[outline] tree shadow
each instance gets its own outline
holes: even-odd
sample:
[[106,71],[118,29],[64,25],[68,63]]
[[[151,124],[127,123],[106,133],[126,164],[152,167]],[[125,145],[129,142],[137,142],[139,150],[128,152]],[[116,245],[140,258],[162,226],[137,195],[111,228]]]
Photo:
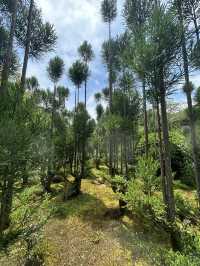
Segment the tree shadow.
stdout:
[[63,195],[61,194],[57,195],[55,199],[51,201],[52,213],[52,217],[54,217],[60,219],[64,219],[71,216],[77,216],[81,218],[81,219],[85,221],[92,222],[98,219],[102,219],[104,213],[106,212],[107,208],[103,201],[98,198],[94,195],[84,192],[81,193],[81,194],[76,197],[74,197],[64,202],[63,199]]
[[125,219],[121,219],[121,225],[120,229],[116,231],[116,235],[122,247],[130,251],[133,262],[136,263],[137,260],[142,258],[146,259],[150,263],[155,263],[155,257],[157,257],[160,252],[162,248],[171,248],[170,239],[170,235],[163,229],[157,227],[147,220],[143,220],[139,217],[132,214],[130,216],[129,214],[124,216],[124,218],[127,218],[127,222]]

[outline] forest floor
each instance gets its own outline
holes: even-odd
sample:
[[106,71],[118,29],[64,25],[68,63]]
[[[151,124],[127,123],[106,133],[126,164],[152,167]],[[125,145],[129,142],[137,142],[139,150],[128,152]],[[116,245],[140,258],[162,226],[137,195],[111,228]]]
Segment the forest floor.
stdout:
[[[28,224],[38,224],[50,211],[51,215],[45,224],[39,238],[34,247],[37,253],[41,255],[44,266],[150,266],[161,265],[157,263],[159,258],[163,256],[163,252],[168,252],[171,248],[169,236],[163,229],[157,227],[149,219],[141,218],[135,214],[127,214],[120,216],[117,194],[113,192],[109,184],[105,181],[107,178],[107,168],[102,166],[100,170],[92,168],[87,179],[82,180],[81,194],[77,197],[65,202],[63,200],[63,183],[53,185],[53,193],[46,201],[40,185],[38,181],[32,184],[25,189],[19,188],[15,196],[13,217],[14,221],[14,228],[22,225],[17,222],[28,212],[32,209],[35,214],[33,219],[28,218]],[[22,236],[17,242],[10,246],[6,253],[0,252],[0,266],[20,266],[24,265],[22,262],[27,255],[26,250],[23,245],[25,238]],[[195,203],[195,192],[187,189],[180,182],[176,182],[175,187],[176,191],[182,193],[190,201]],[[37,210],[36,214],[33,209]]]
[[[154,257],[161,247],[165,247],[169,248],[169,240],[167,234],[159,231],[159,229],[153,228],[135,216],[130,218],[127,216],[119,217],[118,205],[118,201],[116,196],[108,185],[103,184],[95,175],[94,178],[86,179],[82,181],[82,195],[63,204],[62,195],[58,194],[52,201],[56,210],[54,218],[50,220],[45,227],[44,236],[45,240],[48,244],[49,252],[45,260],[45,265],[52,266],[106,266],[124,266],[135,265],[139,266],[154,265],[153,260]],[[99,171],[95,170],[95,174]]]

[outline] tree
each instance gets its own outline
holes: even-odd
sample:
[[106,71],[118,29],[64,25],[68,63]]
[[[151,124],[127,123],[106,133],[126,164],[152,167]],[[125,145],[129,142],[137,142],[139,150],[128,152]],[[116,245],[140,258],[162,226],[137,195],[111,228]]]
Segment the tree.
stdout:
[[11,6],[11,12],[12,16],[11,17],[10,30],[8,42],[6,50],[5,60],[4,62],[2,74],[1,83],[1,91],[4,90],[8,80],[9,74],[9,70],[11,66],[12,57],[13,51],[13,44],[15,32],[16,25],[16,21],[18,4],[18,0],[14,0]]
[[19,46],[25,50],[24,55],[23,66],[22,70],[21,83],[22,88],[24,89],[27,69],[29,57],[38,59],[45,53],[52,51],[56,42],[57,37],[54,28],[55,27],[48,22],[44,23],[42,17],[41,10],[36,7],[34,0],[30,0],[29,6],[25,5],[21,5],[18,14],[16,25],[16,33],[15,31],[17,41]]
[[174,4],[176,9],[176,13],[180,24],[181,30],[181,42],[182,48],[183,66],[184,70],[185,86],[185,91],[187,99],[188,109],[188,113],[190,125],[191,135],[191,140],[192,150],[194,165],[195,175],[197,187],[197,192],[199,204],[200,204],[200,170],[199,157],[198,152],[199,154],[199,148],[197,143],[196,126],[195,127],[194,113],[192,99],[192,93],[190,80],[189,63],[187,44],[187,41],[186,36],[187,32],[185,27],[185,23],[183,9],[183,5],[182,1],[178,0],[175,0]]
[[[126,0],[124,7],[123,14],[128,28],[132,33],[134,36],[134,38],[138,38],[141,39],[146,37],[142,34],[142,33],[151,14],[152,9],[154,5],[153,6],[153,1],[149,0],[139,0],[135,1],[131,0]],[[149,145],[148,142],[148,124],[147,109],[146,88],[146,84],[144,66],[144,58],[142,52],[142,48],[141,50],[141,54],[137,53],[137,62],[135,59],[135,67],[134,67],[137,74],[142,83],[143,103],[144,123],[145,143],[146,157],[148,154]]]
[[[0,25],[0,76],[1,76],[5,59],[6,54],[6,50],[8,41],[9,35],[6,28],[2,25],[1,27]],[[19,60],[17,55],[15,51],[13,49],[12,53],[11,64],[9,71],[9,75],[12,76],[16,76],[19,66]]]
[[[106,23],[108,23],[108,36],[109,56],[108,61],[109,81],[109,107],[111,114],[112,112],[112,101],[113,87],[112,82],[113,78],[112,67],[111,56],[112,52],[111,39],[112,38],[111,33],[111,23],[113,22],[117,15],[117,1],[115,0],[103,0],[101,6],[101,12],[103,20]],[[113,162],[113,154],[112,136],[110,136],[109,147],[109,170],[111,175],[113,175],[114,174],[112,162]]]
[[[180,28],[178,23],[172,12],[168,11],[164,6],[161,5],[154,8],[148,22],[145,32],[145,38],[133,38],[132,42],[134,49],[130,51],[135,51],[134,55],[138,55],[137,51],[139,51],[139,55],[143,54],[143,68],[145,75],[145,77],[150,86],[153,90],[153,94],[155,98],[161,106],[162,130],[163,138],[160,142],[160,146],[162,142],[163,144],[161,148],[161,155],[163,150],[164,171],[165,169],[163,183],[164,187],[163,191],[165,204],[166,204],[167,215],[168,221],[173,223],[175,219],[175,207],[173,189],[173,181],[171,165],[170,150],[169,135],[166,100],[167,90],[173,85],[175,81],[179,80],[181,76],[177,67],[180,53]],[[140,67],[139,60],[136,65]],[[173,33],[173,39],[172,36],[172,31]]]
[[34,76],[31,77],[27,79],[26,80],[26,86],[30,92],[31,91],[34,92],[34,91],[39,89],[39,84],[38,79]]
[[110,111],[112,108],[112,68],[111,55],[112,51],[111,44],[111,23],[113,22],[117,15],[117,1],[115,0],[103,0],[102,3],[101,8],[101,12],[103,20],[106,23],[108,23],[109,32],[109,36],[108,40],[109,44],[109,81],[109,101]]
[[197,42],[199,42],[200,40],[200,34],[199,23],[200,19],[199,10],[200,1],[198,0],[185,0],[183,1],[182,2],[183,10],[183,14],[186,20],[190,23],[192,22],[194,26],[194,34],[195,32]]
[[[41,125],[38,120],[38,115],[41,114],[37,105],[37,101],[35,95],[26,95],[26,97],[22,97],[21,101],[17,102],[18,94],[21,88],[17,85],[9,83],[7,87],[7,94],[1,98],[0,111],[0,151],[1,149],[0,158],[1,163],[0,166],[0,182],[1,188],[0,211],[0,234],[10,226],[10,222],[13,198],[16,180],[19,184],[20,179],[25,177],[27,174],[27,170],[26,166],[28,166],[29,171],[36,170],[38,165],[37,162],[39,151],[41,146],[33,152],[36,142],[37,144],[39,132],[41,135]],[[34,154],[38,154],[35,158]]]
[[[78,95],[77,103],[75,99],[75,110],[78,102],[79,104],[79,91],[82,84],[86,79],[88,76],[89,71],[88,66],[80,61],[76,61],[71,67],[69,70],[69,77],[70,79],[74,84],[77,87]],[[76,99],[76,96],[75,97]]]
[[52,101],[53,101],[52,105],[51,120],[50,134],[51,150],[51,158],[49,162],[49,168],[48,172],[47,181],[45,185],[45,190],[48,192],[52,191],[51,190],[50,185],[51,187],[51,178],[53,174],[54,170],[54,166],[53,168],[54,162],[53,163],[54,157],[54,146],[53,141],[54,133],[55,117],[56,105],[57,85],[58,82],[62,76],[64,71],[64,63],[62,59],[57,56],[56,57],[50,60],[49,63],[47,70],[50,79],[54,84],[54,88],[53,97]]
[[[79,47],[78,51],[84,63],[88,66],[88,64],[94,57],[94,52],[93,52],[91,44],[90,44],[86,41],[84,41],[82,45]],[[86,108],[87,94],[87,84],[88,76],[90,75],[86,76],[85,81],[85,106]],[[89,72],[88,73],[89,75]]]

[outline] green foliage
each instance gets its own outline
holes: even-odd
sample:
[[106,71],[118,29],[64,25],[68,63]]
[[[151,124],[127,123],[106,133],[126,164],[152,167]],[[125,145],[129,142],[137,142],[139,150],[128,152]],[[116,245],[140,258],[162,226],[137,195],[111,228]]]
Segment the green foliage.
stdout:
[[[55,45],[57,38],[55,31],[54,26],[48,22],[43,22],[41,11],[41,10],[36,7],[36,5],[34,5],[33,12],[33,16],[31,28],[30,45],[29,56],[37,59],[39,58],[44,54],[48,52],[52,51]],[[16,28],[15,33],[18,44],[20,47],[25,48],[26,44],[26,40],[27,36],[26,36],[28,24],[29,4],[27,5],[26,1],[23,1],[21,5],[19,5],[18,12],[18,14],[16,24]]]
[[38,79],[34,76],[31,77],[27,79],[26,80],[26,86],[28,89],[29,90],[33,92],[34,91],[38,89],[39,89],[39,84]]
[[47,69],[48,74],[50,79],[51,79],[52,82],[57,83],[59,79],[60,79],[63,74],[64,68],[64,61],[60,58],[57,56],[56,57],[52,59],[49,61],[49,65]]
[[[8,42],[8,38],[9,36],[7,31],[6,28],[1,25],[0,26],[0,76],[2,70],[5,57],[6,53],[7,44]],[[11,76],[15,76],[16,75],[19,68],[19,62],[18,55],[17,57],[16,51],[13,51],[11,58],[11,60],[10,73],[9,73]]]
[[69,70],[69,76],[70,80],[74,83],[75,86],[80,87],[81,85],[86,79],[89,75],[89,71],[88,66],[84,63],[80,61],[76,61]]
[[73,127],[75,136],[76,136],[80,145],[86,141],[90,136],[92,133],[94,129],[94,122],[90,117],[84,105],[80,103],[77,108],[74,118]]
[[176,208],[176,212],[178,216],[181,220],[182,221],[186,220],[189,224],[192,223],[197,223],[199,214],[197,208],[195,208],[194,204],[191,203],[192,199],[191,201],[185,199],[180,192],[177,192],[175,195]]
[[195,100],[197,103],[199,107],[200,105],[200,87],[198,88],[197,89],[195,93]]
[[153,6],[153,1],[149,0],[138,0],[134,1],[130,0],[126,0],[124,6],[123,15],[125,19],[127,27],[132,31],[136,33],[142,26],[144,26],[151,13]]
[[157,174],[159,167],[159,162],[152,157],[150,156],[146,157],[142,157],[138,158],[138,161],[135,174],[137,178],[139,178],[143,181],[144,187],[144,193],[149,195],[150,196],[156,189],[159,184],[159,177],[158,179]]
[[91,61],[94,57],[94,52],[93,52],[91,44],[90,44],[86,41],[85,40],[79,48],[78,51],[81,57],[85,63],[87,63]]
[[117,14],[117,1],[115,0],[103,0],[101,6],[101,11],[102,17],[104,22],[109,23],[110,23],[116,18]]

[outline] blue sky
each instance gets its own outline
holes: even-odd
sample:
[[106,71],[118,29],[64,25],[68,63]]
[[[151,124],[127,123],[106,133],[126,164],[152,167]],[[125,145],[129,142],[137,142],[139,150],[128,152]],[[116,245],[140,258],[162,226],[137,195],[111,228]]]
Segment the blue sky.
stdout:
[[[41,58],[39,61],[30,61],[28,67],[28,76],[35,75],[38,79],[42,88],[51,88],[52,85],[48,78],[46,70],[49,59],[56,55],[60,56],[65,61],[65,73],[62,80],[60,81],[60,85],[67,86],[70,90],[70,97],[68,103],[69,108],[72,108],[74,101],[74,88],[67,75],[69,68],[74,61],[79,58],[77,51],[77,49],[84,40],[88,41],[92,44],[95,54],[95,58],[90,66],[92,74],[88,84],[88,95],[87,104],[89,113],[94,117],[95,115],[95,110],[94,93],[105,87],[107,83],[107,77],[104,66],[103,67],[101,56],[101,47],[102,43],[107,37],[107,26],[102,21],[100,10],[101,0],[35,0],[42,11],[44,19],[54,24],[58,38],[57,44],[53,53],[49,53]],[[123,31],[123,19],[121,15],[122,6],[124,1],[122,0],[118,0],[118,17],[114,23],[112,29],[114,35],[118,34]],[[178,91],[175,96],[175,100],[184,104],[185,100],[185,96]],[[200,85],[200,75],[195,74],[192,79],[196,85]],[[81,93],[81,100],[85,99],[83,93]]]

